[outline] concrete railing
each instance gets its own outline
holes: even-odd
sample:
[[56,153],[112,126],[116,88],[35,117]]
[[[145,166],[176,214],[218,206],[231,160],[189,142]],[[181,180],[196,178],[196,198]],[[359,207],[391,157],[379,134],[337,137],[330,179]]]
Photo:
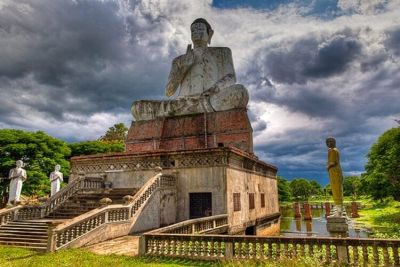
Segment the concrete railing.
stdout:
[[350,264],[354,266],[399,266],[399,254],[400,240],[380,239],[346,238],[292,237],[268,237],[246,236],[218,235],[189,235],[167,234],[158,234],[146,233],[140,240],[139,248],[139,253],[142,254],[157,256],[167,256],[216,260],[221,259],[239,259],[276,260],[285,257],[285,258],[308,257],[317,258],[323,263],[338,262],[344,264]]
[[82,246],[94,240],[98,242],[117,237],[127,235],[130,231],[140,213],[152,196],[159,188],[175,186],[175,176],[163,175],[160,173],[149,179],[141,189],[136,193],[131,202],[125,205],[110,205],[90,211],[64,223],[60,224],[49,230],[48,251],[53,251],[65,248]]
[[222,233],[228,230],[228,214],[222,214],[220,215],[211,216],[188,220],[171,225],[148,232],[148,234],[164,233],[185,234],[191,234],[216,233]]
[[63,188],[53,196],[47,200],[44,204],[38,205],[21,205],[7,209],[0,210],[0,225],[5,224],[11,221],[18,220],[25,220],[42,218],[49,214],[78,192],[84,190],[93,190],[102,189],[104,182],[104,178],[100,177],[86,177],[82,176],[77,179],[73,181]]

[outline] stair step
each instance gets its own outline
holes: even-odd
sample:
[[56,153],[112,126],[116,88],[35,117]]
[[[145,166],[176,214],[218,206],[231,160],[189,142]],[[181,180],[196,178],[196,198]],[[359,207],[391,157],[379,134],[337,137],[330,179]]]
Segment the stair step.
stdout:
[[32,242],[14,241],[4,241],[0,240],[0,245],[16,245],[28,247],[32,246],[33,247],[47,248],[47,244],[43,243]]
[[38,235],[24,234],[20,233],[22,234],[5,233],[0,232],[0,239],[5,238],[11,237],[15,237],[17,236],[21,238],[29,238],[38,239],[42,239],[46,238],[47,240],[48,235],[46,234]]
[[47,243],[47,238],[38,239],[32,238],[25,238],[17,236],[13,236],[15,237],[11,237],[3,238],[5,237],[0,237],[0,243],[1,241],[8,242],[18,242],[35,243],[41,244],[43,243]]
[[26,224],[10,223],[7,224],[8,227],[23,228],[27,228],[42,229],[46,229],[49,227],[46,225],[40,225]]
[[46,235],[47,233],[47,231],[39,231],[41,232],[35,231],[23,231],[15,229],[0,229],[1,233],[8,234],[28,234],[26,233],[33,235]]
[[24,226],[17,226],[19,227],[13,226],[5,225],[1,227],[0,226],[0,231],[5,230],[14,230],[27,231],[31,231],[42,232],[42,231],[46,232],[48,228],[47,227],[43,228],[39,228]]
[[[38,246],[22,245],[6,244],[6,245],[18,248],[22,248],[38,251],[47,251],[47,245],[46,247],[42,246]],[[2,245],[1,243],[0,245]]]

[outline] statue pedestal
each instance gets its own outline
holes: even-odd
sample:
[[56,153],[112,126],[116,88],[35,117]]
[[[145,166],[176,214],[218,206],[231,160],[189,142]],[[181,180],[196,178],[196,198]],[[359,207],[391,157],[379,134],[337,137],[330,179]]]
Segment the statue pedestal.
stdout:
[[177,116],[173,116],[151,120],[139,121],[132,122],[126,141],[126,152],[133,153],[137,153],[161,151],[178,151],[196,149],[204,149],[222,147],[232,147],[237,148],[248,153],[253,153],[252,130],[250,122],[248,118],[246,109],[241,108],[224,111]]
[[347,236],[348,228],[347,217],[336,217],[328,216],[327,219],[327,229],[330,233],[337,234],[346,234]]

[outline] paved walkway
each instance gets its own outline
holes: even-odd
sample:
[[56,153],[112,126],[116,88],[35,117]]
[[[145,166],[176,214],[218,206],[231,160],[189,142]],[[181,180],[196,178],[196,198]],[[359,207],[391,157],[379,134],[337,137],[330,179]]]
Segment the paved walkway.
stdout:
[[112,254],[121,255],[134,256],[138,255],[139,236],[126,236],[114,239],[105,241],[100,243],[88,246],[83,248],[94,253],[102,255],[108,255]]

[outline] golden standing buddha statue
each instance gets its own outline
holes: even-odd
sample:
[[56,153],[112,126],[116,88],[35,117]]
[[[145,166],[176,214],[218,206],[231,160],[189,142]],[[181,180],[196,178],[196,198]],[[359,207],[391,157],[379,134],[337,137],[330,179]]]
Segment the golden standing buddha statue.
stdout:
[[330,183],[332,191],[332,194],[336,210],[335,214],[332,216],[338,217],[342,217],[343,195],[343,177],[342,170],[340,164],[340,157],[338,149],[336,147],[336,140],[332,137],[328,137],[326,140],[326,144],[328,148],[327,170],[329,174]]

